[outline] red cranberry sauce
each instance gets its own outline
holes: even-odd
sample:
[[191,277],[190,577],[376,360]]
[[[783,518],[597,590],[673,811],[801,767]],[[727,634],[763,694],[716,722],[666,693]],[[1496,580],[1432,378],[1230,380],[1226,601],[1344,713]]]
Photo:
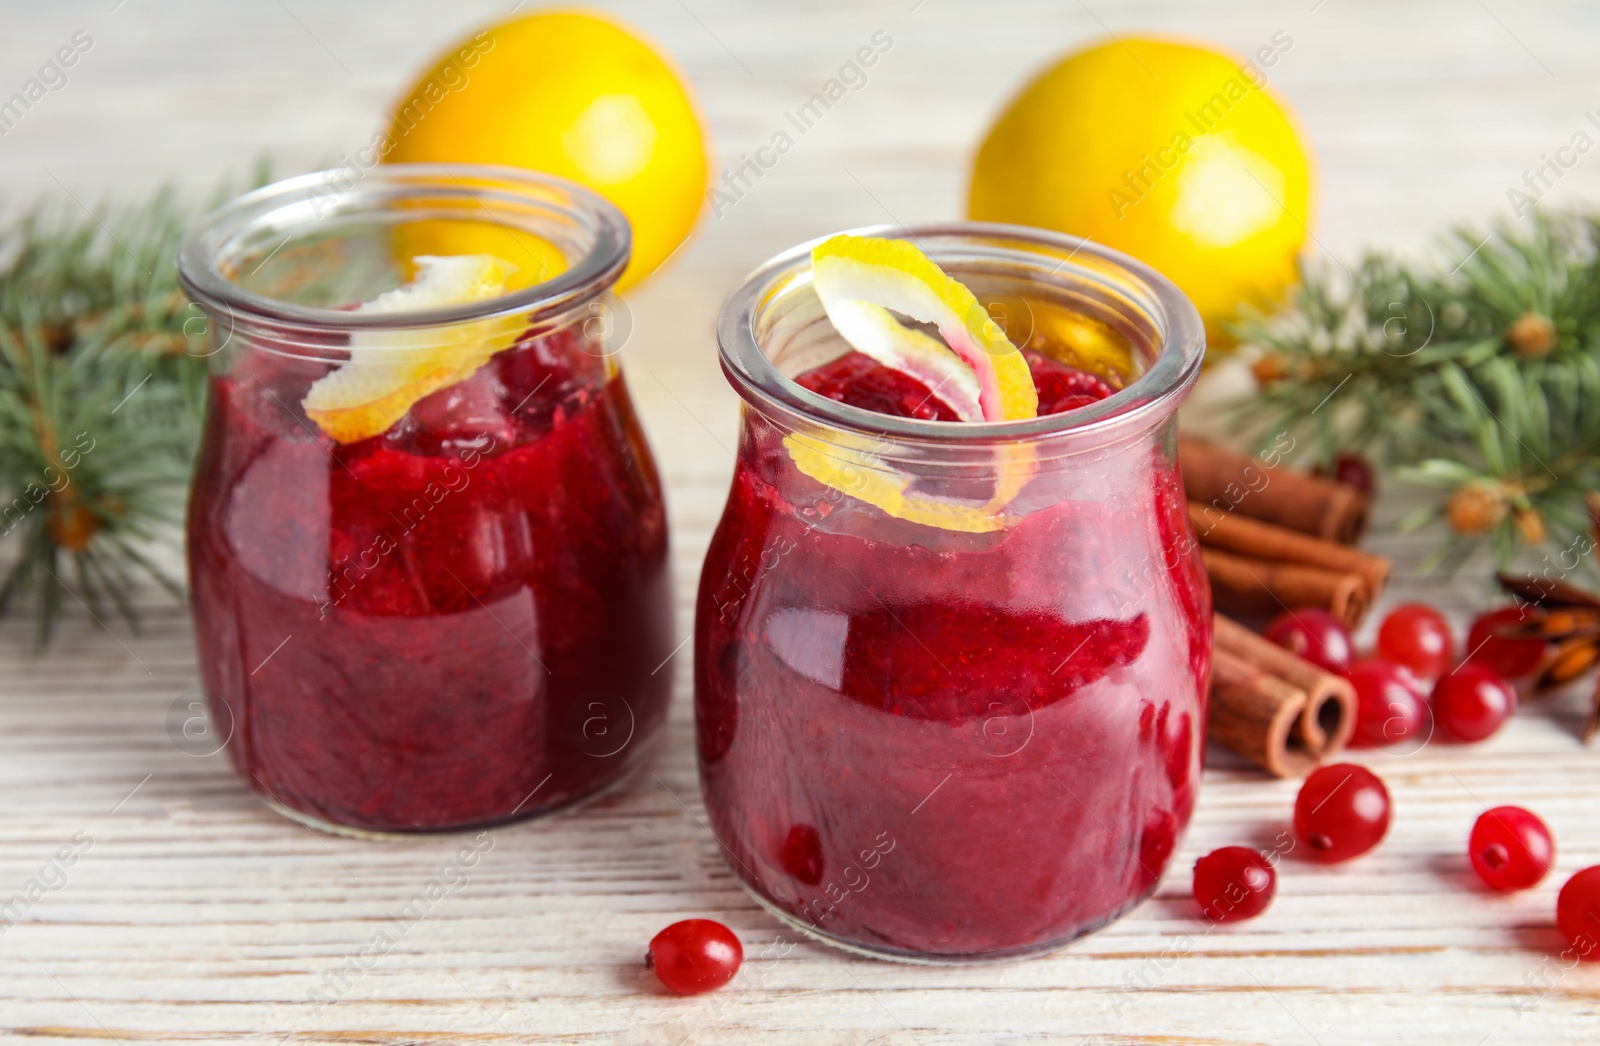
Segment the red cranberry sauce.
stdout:
[[[1036,508],[1007,530],[977,536],[909,524],[798,474],[769,426],[752,424],[701,579],[695,661],[699,752],[707,808],[737,875],[770,904],[821,934],[890,954],[966,958],[1031,952],[1104,925],[1151,891],[1190,816],[1198,780],[1209,656],[1210,597],[1192,544],[1176,469],[1155,444],[1119,448],[1074,472],[1041,472],[1024,496]],[[822,394],[871,409],[887,401],[925,409],[910,379],[846,356],[798,379]],[[1105,382],[1052,363],[1044,369],[1053,404],[1111,393]]]
[[323,437],[298,406],[306,387],[327,368],[251,350],[230,375],[214,379],[206,451],[198,465],[188,520],[191,577],[204,680],[214,710],[231,732],[229,754],[251,785],[287,807],[331,822],[377,830],[438,829],[492,823],[569,803],[618,777],[664,718],[671,672],[652,674],[672,649],[666,527],[658,480],[622,382],[567,329],[524,339],[464,382],[428,396],[383,435],[341,446]]
[[[915,378],[881,364],[863,354],[852,351],[796,377],[798,384],[831,399],[882,414],[921,420],[958,421],[957,415],[937,394]],[[1069,366],[1030,348],[1023,351],[1039,395],[1039,415],[1055,414],[1097,402],[1117,391],[1103,378]]]

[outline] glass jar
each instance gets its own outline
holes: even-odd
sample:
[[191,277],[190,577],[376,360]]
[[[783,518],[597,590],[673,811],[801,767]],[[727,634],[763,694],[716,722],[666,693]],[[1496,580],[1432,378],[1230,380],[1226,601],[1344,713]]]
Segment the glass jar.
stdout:
[[846,352],[810,285],[809,243],[779,256],[753,274],[729,299],[718,322],[722,369],[743,400],[741,445],[728,503],[706,558],[696,610],[695,691],[699,763],[710,821],[736,876],[758,901],[794,928],[854,951],[907,961],[958,962],[1042,952],[1106,924],[1150,894],[1190,818],[1198,784],[1210,659],[1211,597],[1190,529],[1176,455],[1175,409],[1197,376],[1205,344],[1197,312],[1170,282],[1132,259],[1074,238],[1022,227],[958,223],[859,232],[909,239],[976,294],[1016,343],[1101,375],[1120,391],[1092,405],[1026,421],[964,424],[886,416],[822,397],[791,379]]
[[[202,678],[217,731],[243,778],[281,812],[317,827],[352,833],[463,829],[537,816],[595,794],[636,766],[665,717],[672,670],[662,667],[673,647],[666,524],[659,480],[616,362],[623,308],[607,291],[629,260],[631,233],[621,211],[592,193],[559,179],[502,168],[397,165],[289,179],[241,197],[205,219],[180,249],[180,275],[213,328],[208,416],[187,512],[188,559]],[[429,307],[355,308],[411,281],[419,256],[489,254],[515,267],[502,292],[483,300]],[[319,413],[305,406],[312,384],[358,360],[357,407]]]

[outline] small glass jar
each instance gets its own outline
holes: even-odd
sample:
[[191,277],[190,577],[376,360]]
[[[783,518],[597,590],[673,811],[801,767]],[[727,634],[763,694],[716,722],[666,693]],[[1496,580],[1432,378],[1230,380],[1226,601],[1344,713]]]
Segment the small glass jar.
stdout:
[[961,962],[1042,952],[1106,924],[1150,894],[1191,816],[1199,779],[1211,637],[1210,593],[1190,528],[1176,457],[1175,409],[1200,370],[1204,331],[1193,307],[1170,282],[1132,259],[1074,238],[1021,227],[960,223],[860,232],[909,239],[976,294],[1016,342],[1100,375],[1121,391],[1092,405],[1030,420],[966,424],[892,417],[825,399],[791,379],[846,352],[810,286],[810,243],[780,255],[755,273],[727,301],[718,328],[723,371],[743,400],[741,444],[729,501],[706,558],[697,604],[695,686],[700,771],[710,820],[737,877],[759,902],[796,929],[854,951],[908,961]]
[[[658,477],[617,365],[622,307],[607,292],[629,260],[630,230],[621,212],[594,194],[559,179],[496,167],[379,166],[352,183],[343,171],[290,179],[241,197],[205,219],[180,249],[180,276],[214,329],[208,416],[187,512],[188,557],[201,672],[215,726],[240,774],[279,811],[320,828],[359,834],[472,828],[536,816],[596,794],[637,764],[665,717],[672,670],[661,667],[673,648],[666,523]],[[425,308],[355,308],[411,281],[418,256],[481,253],[515,268],[503,291],[485,300]],[[311,386],[358,357],[364,370],[346,413],[307,408]]]

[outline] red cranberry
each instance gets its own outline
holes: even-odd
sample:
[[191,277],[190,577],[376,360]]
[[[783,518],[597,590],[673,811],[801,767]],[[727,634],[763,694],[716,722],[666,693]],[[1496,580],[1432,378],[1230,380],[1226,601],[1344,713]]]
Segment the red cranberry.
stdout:
[[815,827],[805,824],[795,824],[786,836],[782,849],[781,863],[787,873],[803,883],[814,886],[822,881],[824,870],[823,856],[819,833]]
[[1326,477],[1330,475],[1337,482],[1351,487],[1364,494],[1372,494],[1376,488],[1375,470],[1368,460],[1360,455],[1349,452],[1341,452],[1335,457],[1331,471],[1321,464],[1315,467],[1313,474]]
[[1170,811],[1157,808],[1148,815],[1141,831],[1138,849],[1139,866],[1134,872],[1137,888],[1141,891],[1156,884],[1176,844],[1179,829],[1176,818]]
[[1517,699],[1514,689],[1494,672],[1480,665],[1468,663],[1459,666],[1436,683],[1432,695],[1433,712],[1440,731],[1448,737],[1465,742],[1481,741],[1494,734],[1516,709]]
[[1102,378],[1077,369],[1030,349],[1023,349],[1023,355],[1028,364],[1038,395],[1038,414],[1042,416],[1062,412],[1091,404],[1114,394],[1116,390]]
[[1407,669],[1380,659],[1369,659],[1355,663],[1346,673],[1356,692],[1358,703],[1357,719],[1351,743],[1356,747],[1383,746],[1408,739],[1428,731],[1430,714],[1423,687]]
[[1580,871],[1570,878],[1560,892],[1557,904],[1557,924],[1579,958],[1592,960],[1600,957],[1600,901],[1600,866],[1591,866]]
[[1350,634],[1344,623],[1323,608],[1307,607],[1289,611],[1273,619],[1267,626],[1264,633],[1267,639],[1291,651],[1300,657],[1334,673],[1344,672],[1354,659],[1354,648]]
[[1467,646],[1469,661],[1489,668],[1507,679],[1516,679],[1529,674],[1537,667],[1545,651],[1546,641],[1538,637],[1518,638],[1504,638],[1493,635],[1496,629],[1525,622],[1529,617],[1526,606],[1512,605],[1490,611],[1476,618],[1471,625]]
[[1195,897],[1207,918],[1215,922],[1222,922],[1246,919],[1259,915],[1270,904],[1275,892],[1275,872],[1271,864],[1256,850],[1239,846],[1231,846],[1218,849],[1200,858],[1194,866],[1193,889]]
[[1294,829],[1297,836],[1309,849],[1316,860],[1331,863],[1351,859],[1372,850],[1386,833],[1390,822],[1390,797],[1382,781],[1366,768],[1352,764],[1333,764],[1318,769],[1307,777],[1297,797],[1294,812]]
[[1469,855],[1474,869],[1486,885],[1497,891],[1522,890],[1533,886],[1544,878],[1553,863],[1554,849],[1551,835],[1542,820],[1528,810],[1513,805],[1489,809],[1476,820],[1469,841]]
[[652,968],[664,986],[679,994],[689,995],[711,991],[728,983],[738,973],[743,957],[742,946],[733,932],[719,922],[705,919],[690,919],[677,922],[660,931],[651,941],[645,963]]
[[1379,656],[1408,668],[1420,678],[1431,680],[1443,674],[1451,664],[1453,653],[1453,637],[1447,621],[1435,608],[1419,603],[1408,603],[1397,607],[1386,616],[1380,626],[1377,643]]

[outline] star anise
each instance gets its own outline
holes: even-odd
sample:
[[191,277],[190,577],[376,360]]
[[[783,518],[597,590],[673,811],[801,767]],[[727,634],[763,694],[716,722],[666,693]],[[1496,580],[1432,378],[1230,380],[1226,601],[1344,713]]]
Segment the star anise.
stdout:
[[[1526,604],[1523,622],[1496,629],[1494,634],[1508,638],[1542,638],[1548,643],[1534,678],[1533,693],[1536,697],[1570,683],[1600,663],[1600,596],[1560,579],[1532,577],[1521,578],[1497,573],[1500,586]],[[1600,682],[1591,699],[1591,710],[1582,734],[1585,743],[1600,732]],[[1595,539],[1594,549],[1600,549],[1600,493],[1590,492],[1586,499]]]

